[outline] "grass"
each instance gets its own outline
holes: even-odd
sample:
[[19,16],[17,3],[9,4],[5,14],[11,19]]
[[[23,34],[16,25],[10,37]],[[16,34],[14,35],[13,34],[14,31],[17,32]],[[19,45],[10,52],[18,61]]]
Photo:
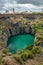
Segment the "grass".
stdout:
[[38,65],[43,65],[43,63],[42,63]]
[[1,55],[0,56],[0,65],[2,63],[2,59],[3,59]]

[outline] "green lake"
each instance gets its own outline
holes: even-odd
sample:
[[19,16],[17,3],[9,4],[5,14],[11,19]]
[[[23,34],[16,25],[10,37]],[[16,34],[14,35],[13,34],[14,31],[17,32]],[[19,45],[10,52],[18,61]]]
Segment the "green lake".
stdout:
[[34,43],[34,36],[30,34],[21,34],[19,35],[15,35],[10,37],[7,42],[8,43],[8,47],[11,53],[12,52],[17,52],[18,50],[22,50],[26,48],[27,46],[35,44]]

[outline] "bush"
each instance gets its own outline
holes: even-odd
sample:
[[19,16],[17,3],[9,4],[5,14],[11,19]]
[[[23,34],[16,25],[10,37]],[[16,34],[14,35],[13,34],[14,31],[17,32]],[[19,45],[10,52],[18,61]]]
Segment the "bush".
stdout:
[[34,58],[34,56],[32,52],[28,50],[25,50],[21,55],[22,60],[25,61],[28,59],[30,59]]
[[33,46],[34,45],[31,45],[26,48],[28,50],[32,50]]
[[41,52],[41,48],[39,47],[37,47],[32,50],[33,54],[40,53]]
[[40,43],[39,40],[36,40],[35,43],[37,47]]
[[4,48],[3,47],[2,51],[5,55],[6,54],[8,53],[8,49]]
[[0,63],[2,63],[2,56],[0,54]]
[[29,59],[33,59],[34,58],[34,54],[33,53],[29,53],[28,57]]
[[19,50],[15,53],[20,54],[24,51],[20,50]]
[[21,54],[17,54],[17,53],[13,55],[14,59],[15,57],[18,62],[21,58]]
[[24,62],[25,61],[28,59],[28,53],[22,53],[21,58]]
[[21,55],[21,59],[24,61],[26,61],[28,57],[28,50],[24,50],[22,54]]

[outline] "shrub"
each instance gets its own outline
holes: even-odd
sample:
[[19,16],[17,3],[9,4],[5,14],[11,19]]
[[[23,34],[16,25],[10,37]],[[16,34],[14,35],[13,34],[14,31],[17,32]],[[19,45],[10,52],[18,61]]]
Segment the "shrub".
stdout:
[[17,54],[21,54],[23,51],[22,50],[18,50],[17,53]]
[[40,43],[39,40],[36,40],[35,43],[37,47]]
[[30,53],[29,53],[28,57],[29,59],[33,59],[34,58],[34,54],[32,52]]
[[25,60],[32,58],[30,59],[34,58],[34,56],[32,52],[28,50],[25,50],[21,55],[22,60],[25,61],[27,61]]
[[22,54],[21,55],[22,60],[25,61],[28,59],[28,53],[30,53],[30,51],[28,50],[24,50]]
[[2,51],[5,55],[6,54],[8,53],[8,49],[4,48],[3,47]]
[[21,54],[15,53],[17,54],[13,54],[13,57],[17,59],[15,60],[19,60],[21,58]]
[[40,53],[41,52],[41,48],[39,47],[37,47],[32,50],[33,54]]
[[26,49],[28,50],[32,50],[33,46],[34,45],[29,45],[31,46],[27,46]]
[[28,59],[28,53],[22,53],[21,58],[24,62],[25,61]]

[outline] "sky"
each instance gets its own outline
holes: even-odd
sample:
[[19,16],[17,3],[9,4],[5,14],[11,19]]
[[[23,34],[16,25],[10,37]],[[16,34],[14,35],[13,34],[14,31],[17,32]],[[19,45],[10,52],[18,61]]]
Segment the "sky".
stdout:
[[28,11],[41,12],[43,7],[43,0],[0,0],[0,14],[2,12],[6,12],[4,11],[9,10],[11,13],[12,11],[13,7],[15,10],[15,12],[21,12]]

